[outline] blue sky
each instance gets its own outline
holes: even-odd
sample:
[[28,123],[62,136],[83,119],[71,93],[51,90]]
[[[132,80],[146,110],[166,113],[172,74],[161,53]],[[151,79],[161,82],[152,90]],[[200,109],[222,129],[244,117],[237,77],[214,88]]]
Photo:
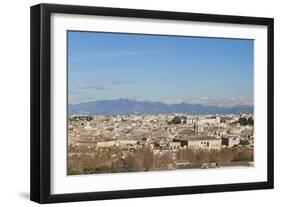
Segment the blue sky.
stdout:
[[251,103],[253,96],[253,40],[226,39],[216,38],[204,38],[169,36],[149,35],[122,34],[89,32],[74,32],[68,31],[68,87],[69,103],[76,103],[109,99],[117,99],[121,98],[164,102],[169,103],[183,102],[206,103],[211,102],[218,105],[222,102],[226,102],[245,104]]

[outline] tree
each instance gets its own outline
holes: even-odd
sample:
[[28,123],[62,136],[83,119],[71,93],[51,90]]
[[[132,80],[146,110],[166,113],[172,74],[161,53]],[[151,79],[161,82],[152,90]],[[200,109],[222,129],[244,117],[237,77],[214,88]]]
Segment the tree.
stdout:
[[239,118],[239,121],[240,125],[253,125],[254,123],[254,121],[252,117],[247,118],[249,119],[245,118]]
[[218,150],[210,150],[209,156],[210,158],[210,162],[220,162],[221,158],[221,152]]
[[237,161],[253,161],[254,158],[254,154],[252,149],[244,148],[240,148],[242,149],[237,149],[235,153],[234,159],[232,160]]
[[183,118],[179,116],[175,116],[169,123],[170,124],[181,124],[182,119]]
[[183,124],[181,123],[186,124],[187,122],[187,120],[185,116],[175,116],[172,120],[167,123],[170,124]]
[[143,150],[143,166],[146,171],[147,171],[151,169],[152,169],[153,165],[153,157],[154,159],[153,152],[147,147],[146,146]]
[[136,160],[133,155],[129,154],[125,157],[124,162],[124,167],[126,171],[136,171],[137,169],[137,165]]
[[253,125],[254,123],[254,121],[252,117],[249,117],[248,120],[248,125]]
[[239,118],[239,124],[242,126],[247,125],[247,119],[245,118]]
[[195,151],[187,148],[185,149],[180,149],[177,153],[177,159],[178,161],[182,161],[186,162],[187,161],[192,163],[196,162],[196,155]]
[[234,157],[234,154],[232,150],[227,148],[223,149],[222,148],[220,155],[220,162],[224,163],[228,163],[232,161]]
[[249,145],[249,141],[247,140],[243,140],[241,139],[239,143],[241,145]]

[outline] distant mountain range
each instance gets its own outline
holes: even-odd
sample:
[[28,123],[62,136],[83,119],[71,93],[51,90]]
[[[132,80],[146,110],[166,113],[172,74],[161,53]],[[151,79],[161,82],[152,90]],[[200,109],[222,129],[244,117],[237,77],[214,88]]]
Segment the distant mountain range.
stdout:
[[119,99],[115,100],[103,100],[83,103],[75,104],[69,104],[68,111],[69,115],[77,114],[100,115],[112,115],[117,114],[121,115],[140,114],[164,114],[175,113],[198,114],[230,114],[249,113],[253,113],[253,106],[244,105],[229,107],[212,106],[208,106],[197,104],[180,103],[178,104],[167,104],[159,102],[143,101],[139,101],[124,99]]

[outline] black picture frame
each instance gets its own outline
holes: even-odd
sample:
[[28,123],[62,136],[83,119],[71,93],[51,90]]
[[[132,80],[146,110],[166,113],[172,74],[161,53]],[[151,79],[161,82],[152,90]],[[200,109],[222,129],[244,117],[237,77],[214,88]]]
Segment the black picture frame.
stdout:
[[[30,159],[31,163],[30,174],[30,200],[40,203],[46,203],[114,199],[154,196],[160,196],[186,194],[249,190],[262,189],[272,189],[274,186],[274,150],[273,144],[274,128],[274,81],[273,56],[274,48],[274,20],[270,18],[203,14],[161,11],[96,7],[67,5],[45,4],[40,4],[31,7],[31,34],[30,38],[31,46],[31,127],[31,144]],[[255,25],[263,25],[267,26],[267,61],[267,70],[268,78],[267,91],[268,95],[267,100],[267,110],[268,114],[267,125],[268,129],[267,140],[267,181],[263,182],[255,182],[232,184],[224,184],[197,186],[175,187],[144,189],[113,191],[76,193],[72,194],[50,194],[50,173],[51,167],[50,152],[51,148],[50,137],[51,121],[50,106],[51,97],[50,82],[51,78],[50,69],[50,46],[50,31],[51,33],[50,16],[53,13],[59,13],[124,17],[126,17],[188,21],[242,24]]]

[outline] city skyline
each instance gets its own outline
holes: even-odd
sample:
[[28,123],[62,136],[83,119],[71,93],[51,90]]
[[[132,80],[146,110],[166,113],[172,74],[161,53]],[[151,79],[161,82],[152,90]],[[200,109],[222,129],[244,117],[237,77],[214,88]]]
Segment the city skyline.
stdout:
[[73,104],[99,100],[128,99],[152,101],[158,101],[168,104],[181,102],[208,105],[252,105],[253,101],[253,40],[187,37],[146,35],[87,32],[73,32],[68,32],[68,90],[69,104]]

